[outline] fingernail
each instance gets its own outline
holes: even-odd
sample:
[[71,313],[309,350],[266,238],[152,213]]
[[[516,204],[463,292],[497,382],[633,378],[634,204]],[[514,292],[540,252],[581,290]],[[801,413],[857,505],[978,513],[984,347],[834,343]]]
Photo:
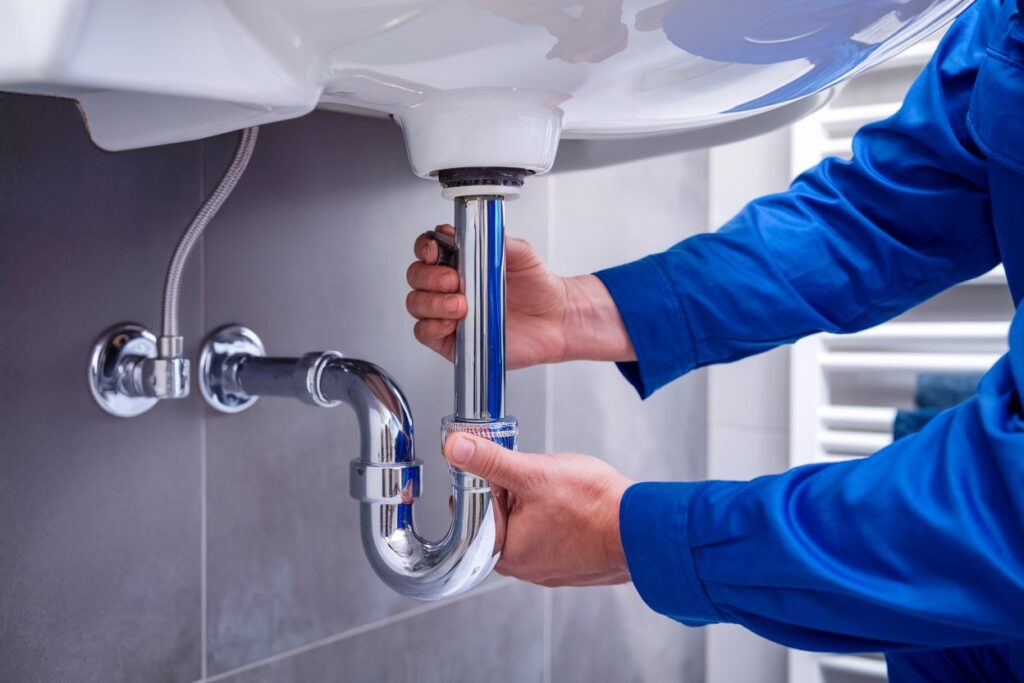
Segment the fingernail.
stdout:
[[451,459],[453,463],[461,467],[465,467],[471,459],[475,451],[475,443],[470,439],[456,435],[451,454]]
[[452,313],[457,311],[459,302],[457,296],[448,296],[445,301],[445,305],[447,312]]

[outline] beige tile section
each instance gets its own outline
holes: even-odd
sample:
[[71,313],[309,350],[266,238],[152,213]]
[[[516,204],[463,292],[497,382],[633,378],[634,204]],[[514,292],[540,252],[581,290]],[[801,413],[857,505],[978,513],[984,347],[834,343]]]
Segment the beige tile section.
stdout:
[[718,624],[706,628],[707,646],[707,671],[705,683],[731,683],[748,682],[755,683],[785,683],[787,672],[786,660],[787,656],[787,649],[762,638],[738,625],[728,624]]
[[761,475],[785,471],[788,467],[788,434],[786,430],[768,430],[725,427],[713,427],[709,430],[708,461],[708,478],[713,479],[747,480]]
[[[787,670],[786,649],[762,638],[738,625],[720,624],[706,628],[706,683],[732,683],[738,681],[756,681],[760,683],[785,683]],[[765,474],[783,471],[787,468],[788,454],[788,436],[786,430],[767,430],[712,426],[709,431],[709,479],[747,480]]]
[[789,413],[789,347],[787,346],[729,364],[713,366],[708,369],[709,380],[708,395],[708,419],[711,427],[777,430],[788,429]]
[[[740,626],[721,624],[706,628],[706,683],[732,683],[736,681],[756,681],[760,683],[783,683],[786,679],[786,649],[761,638]],[[713,425],[709,430],[708,463],[708,477],[712,479],[747,480],[761,475],[784,471],[788,461],[788,432],[784,429],[767,430]]]

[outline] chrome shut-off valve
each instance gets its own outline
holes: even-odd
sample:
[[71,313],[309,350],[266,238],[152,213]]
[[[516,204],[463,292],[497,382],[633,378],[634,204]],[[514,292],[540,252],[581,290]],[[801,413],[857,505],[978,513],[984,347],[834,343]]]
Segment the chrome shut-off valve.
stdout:
[[188,397],[189,391],[190,363],[182,356],[181,337],[159,339],[143,326],[135,323],[123,323],[106,330],[94,344],[90,356],[88,379],[91,392],[98,405],[111,415],[122,417],[133,417],[146,412],[161,399],[175,399]]
[[232,160],[218,184],[200,207],[179,240],[169,263],[163,290],[161,336],[157,337],[145,327],[135,323],[123,323],[110,328],[101,335],[92,348],[88,372],[90,390],[98,405],[109,414],[120,417],[134,417],[146,412],[160,400],[185,398],[189,395],[190,363],[184,356],[184,343],[179,324],[179,300],[185,267],[201,236],[239,181],[252,156],[258,133],[258,128],[249,128],[242,131]]

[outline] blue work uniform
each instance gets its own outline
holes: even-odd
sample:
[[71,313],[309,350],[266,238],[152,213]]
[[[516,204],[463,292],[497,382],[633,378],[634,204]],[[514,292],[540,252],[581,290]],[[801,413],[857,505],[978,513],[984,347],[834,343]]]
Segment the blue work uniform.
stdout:
[[[746,482],[638,483],[627,490],[620,508],[621,535],[634,585],[650,607],[688,625],[735,622],[771,640],[810,651],[886,651],[892,680],[1024,680],[1024,316],[1018,312],[1011,327],[1008,353],[983,377],[976,397],[937,416],[926,428],[863,460],[807,466]],[[597,274],[614,297],[639,359],[620,368],[643,396],[692,369],[745,357],[819,331],[850,332],[874,326],[950,287],[1004,263],[1015,305],[1024,292],[1024,0],[979,0],[957,19],[895,116],[857,132],[852,161],[828,159],[798,178],[787,192],[755,200],[718,233],[693,237],[661,253]]]

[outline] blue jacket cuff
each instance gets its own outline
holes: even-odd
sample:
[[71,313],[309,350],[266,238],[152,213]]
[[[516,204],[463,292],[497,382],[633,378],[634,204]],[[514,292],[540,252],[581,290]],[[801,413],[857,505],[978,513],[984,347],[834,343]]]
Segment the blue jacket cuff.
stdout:
[[638,361],[616,364],[624,376],[644,399],[657,389],[692,369],[695,365],[693,344],[685,314],[670,282],[654,258],[648,257],[643,259],[594,273],[609,291],[623,320],[637,356]]
[[704,482],[690,483],[637,483],[626,490],[620,505],[620,532],[633,585],[651,609],[691,626],[697,626],[723,621],[718,612],[709,600],[698,576],[690,548],[689,526],[691,501]]

